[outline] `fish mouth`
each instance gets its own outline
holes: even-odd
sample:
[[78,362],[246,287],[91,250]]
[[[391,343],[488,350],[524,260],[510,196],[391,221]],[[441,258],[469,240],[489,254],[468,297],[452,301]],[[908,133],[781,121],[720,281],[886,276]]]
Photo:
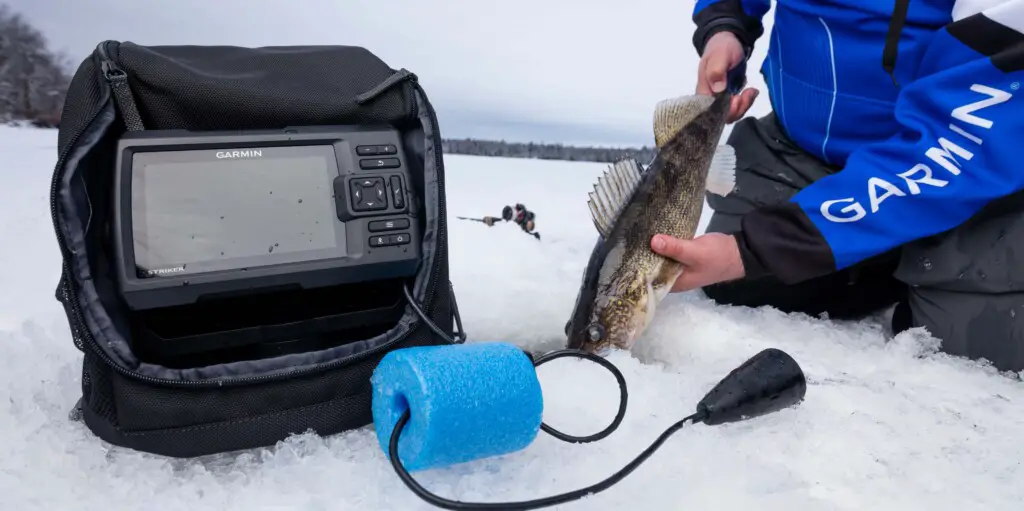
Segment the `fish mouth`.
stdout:
[[631,342],[631,338],[621,339],[615,339],[605,338],[595,341],[586,337],[586,331],[581,336],[569,337],[567,345],[568,348],[595,355],[602,357],[606,357],[616,351],[630,351]]
[[619,344],[606,342],[599,343],[585,343],[579,350],[583,352],[605,358],[616,352],[629,351],[629,349]]
[[567,327],[568,333],[566,347],[569,349],[578,351],[589,354],[593,354],[604,357],[611,349],[610,343],[604,340],[594,341],[588,338],[587,328],[577,332],[570,331]]
[[633,348],[636,344],[639,338],[639,331],[634,327],[630,326],[623,332],[619,332],[620,335],[607,339],[593,347],[594,352],[600,351],[603,352],[602,357],[614,351],[618,351],[631,352]]
[[[635,301],[624,297],[614,296],[607,299],[607,303],[596,307],[599,311],[594,318],[584,323],[580,318],[573,318],[566,324],[567,348],[604,357],[617,350],[630,352],[642,329],[642,309]],[[593,305],[589,310],[594,310]]]
[[584,353],[598,356],[603,358],[606,357],[614,351],[617,348],[608,343],[601,343],[585,342],[577,347],[571,348]]

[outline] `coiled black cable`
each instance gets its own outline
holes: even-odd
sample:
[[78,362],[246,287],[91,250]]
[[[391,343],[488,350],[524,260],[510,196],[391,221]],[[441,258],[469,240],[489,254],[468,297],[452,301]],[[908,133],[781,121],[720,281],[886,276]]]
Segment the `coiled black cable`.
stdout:
[[[631,473],[645,461],[673,434],[688,424],[703,420],[705,413],[701,411],[679,421],[668,428],[646,449],[624,467],[608,478],[585,488],[548,497],[533,500],[516,502],[477,503],[463,502],[446,499],[431,492],[418,483],[404,467],[399,457],[398,448],[401,433],[409,420],[411,412],[407,409],[399,418],[390,437],[388,449],[389,460],[397,475],[411,491],[425,501],[437,507],[452,510],[528,510],[552,506],[576,500],[608,489]],[[585,359],[596,363],[609,370],[615,377],[620,390],[620,402],[618,412],[610,425],[596,434],[581,437],[565,434],[541,422],[541,429],[557,439],[572,443],[589,443],[605,438],[618,428],[626,412],[628,393],[624,376],[615,366],[602,357],[577,350],[557,350],[535,358],[528,353],[535,367],[556,359],[569,357]],[[404,295],[420,317],[432,330],[450,343],[455,344],[454,340],[438,328],[415,303],[407,286]]]

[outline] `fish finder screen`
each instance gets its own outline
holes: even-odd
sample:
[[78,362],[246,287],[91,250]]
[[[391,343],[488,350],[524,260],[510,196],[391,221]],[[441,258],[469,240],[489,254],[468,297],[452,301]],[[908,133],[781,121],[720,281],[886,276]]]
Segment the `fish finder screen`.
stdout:
[[132,174],[132,225],[136,266],[141,277],[224,270],[345,256],[345,226],[338,221],[333,196],[333,180],[339,174],[331,146],[305,146],[226,151],[203,150],[134,154]]

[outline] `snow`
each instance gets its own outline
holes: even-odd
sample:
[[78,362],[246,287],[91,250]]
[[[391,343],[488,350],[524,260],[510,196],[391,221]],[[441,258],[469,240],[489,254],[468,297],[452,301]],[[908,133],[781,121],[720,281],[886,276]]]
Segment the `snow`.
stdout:
[[[987,365],[937,354],[937,342],[920,331],[892,337],[876,318],[853,323],[713,304],[698,293],[669,296],[633,356],[617,353],[610,357],[628,379],[631,403],[621,428],[608,439],[593,445],[568,445],[543,434],[523,452],[418,474],[418,480],[438,494],[460,500],[493,501],[534,499],[592,484],[618,470],[693,406],[729,370],[765,347],[783,348],[801,364],[810,382],[806,400],[800,406],[744,423],[714,427],[696,426],[679,431],[646,463],[613,489],[560,509],[908,510],[1019,509],[1024,499],[1024,385],[1012,375],[999,374]],[[80,393],[80,354],[73,346],[62,310],[52,296],[61,265],[48,210],[48,187],[56,151],[54,130],[0,127],[0,338],[2,356],[0,414],[0,510],[249,510],[432,509],[405,488],[386,462],[369,427],[331,437],[297,436],[270,448],[200,460],[174,460],[107,446],[66,416]],[[470,341],[505,340],[536,349],[557,349],[595,233],[587,216],[586,195],[602,164],[447,156],[452,278]],[[594,364],[560,360],[541,367],[548,423],[575,435],[599,430],[613,417],[617,396],[613,379]],[[537,212],[541,243],[508,225],[490,227],[453,218],[500,213],[502,205],[523,202]]]

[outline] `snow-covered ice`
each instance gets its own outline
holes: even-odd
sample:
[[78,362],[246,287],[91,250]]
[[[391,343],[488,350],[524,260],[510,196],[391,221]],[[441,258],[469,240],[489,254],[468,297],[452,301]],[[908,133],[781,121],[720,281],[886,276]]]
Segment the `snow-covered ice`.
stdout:
[[[937,354],[935,341],[922,332],[909,332],[892,339],[879,321],[840,322],[763,310],[715,306],[698,293],[670,296],[633,355],[612,355],[629,382],[630,406],[621,428],[607,440],[591,445],[569,445],[542,434],[526,451],[418,474],[421,483],[443,496],[462,500],[497,501],[538,498],[592,484],[621,468],[677,419],[689,414],[700,397],[732,368],[763,348],[778,347],[795,356],[810,380],[806,401],[798,407],[744,423],[714,427],[695,426],[677,433],[650,460],[613,489],[560,509],[869,510],[1018,510],[1024,508],[1024,385],[1017,375],[1001,375],[985,365]],[[106,446],[66,416],[79,395],[81,356],[71,342],[65,317],[52,295],[61,265],[48,210],[48,187],[56,151],[54,130],[0,128],[0,361],[0,510],[175,511],[432,509],[408,491],[388,466],[369,427],[324,439],[304,434],[267,449],[190,461],[174,460]],[[602,164],[447,156],[452,278],[470,341],[506,340],[537,349],[557,349],[595,233],[587,214],[586,193]],[[583,362],[555,361],[539,369],[546,398],[546,422],[580,435],[603,428],[615,412],[615,381],[600,368]],[[453,218],[500,213],[502,205],[523,202],[537,212],[541,243],[508,225],[492,227]]]

